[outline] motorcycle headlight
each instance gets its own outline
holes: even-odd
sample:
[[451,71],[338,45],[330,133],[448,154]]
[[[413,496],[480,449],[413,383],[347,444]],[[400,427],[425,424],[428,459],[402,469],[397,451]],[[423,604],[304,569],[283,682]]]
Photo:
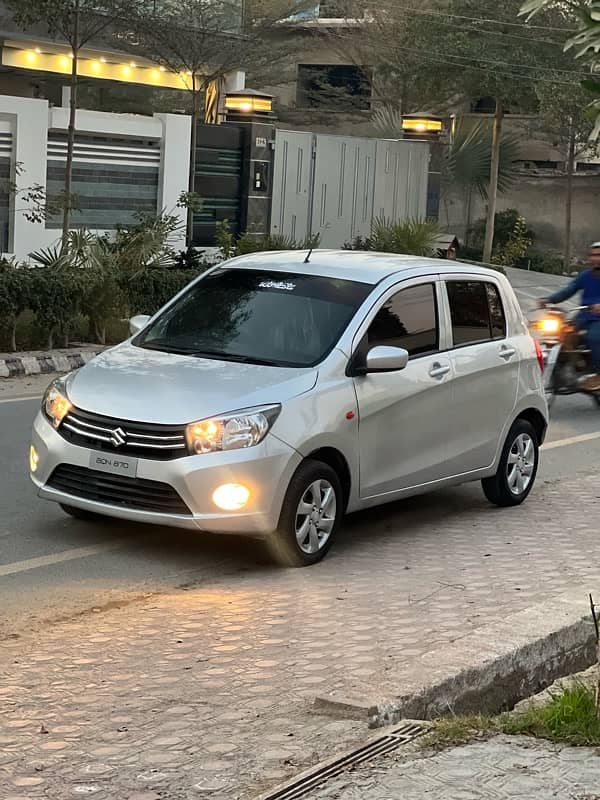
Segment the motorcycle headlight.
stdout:
[[257,445],[265,438],[280,412],[281,405],[272,405],[235,412],[217,417],[205,419],[189,424],[186,429],[186,438],[190,454],[201,454],[245,448]]
[[62,421],[73,406],[68,399],[64,383],[62,379],[57,379],[49,386],[44,395],[42,403],[42,408],[47,417],[51,422],[54,428],[58,429]]
[[538,326],[540,331],[545,334],[555,334],[559,333],[561,327],[561,323],[559,319],[555,317],[548,318],[544,318],[538,322]]

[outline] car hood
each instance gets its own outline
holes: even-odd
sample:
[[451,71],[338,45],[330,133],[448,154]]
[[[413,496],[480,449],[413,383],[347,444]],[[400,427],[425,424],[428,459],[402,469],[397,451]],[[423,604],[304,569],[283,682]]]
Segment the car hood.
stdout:
[[316,368],[283,368],[207,359],[143,349],[126,342],[97,356],[68,379],[67,391],[70,401],[80,409],[120,419],[168,424],[184,424],[199,419],[254,406],[280,403],[314,388],[318,373]]

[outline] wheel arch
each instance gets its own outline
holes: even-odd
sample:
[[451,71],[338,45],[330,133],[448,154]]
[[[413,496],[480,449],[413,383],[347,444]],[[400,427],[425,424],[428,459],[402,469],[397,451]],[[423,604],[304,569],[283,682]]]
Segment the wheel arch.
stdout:
[[347,461],[343,454],[336,448],[326,446],[313,450],[306,456],[304,460],[315,460],[326,464],[332,468],[338,476],[342,487],[344,504],[344,511],[346,510],[350,497],[352,485],[351,471]]
[[533,407],[529,407],[519,412],[519,413],[515,421],[519,419],[524,419],[532,425],[538,436],[538,443],[542,445],[546,436],[548,425],[547,421],[543,414],[537,409]]

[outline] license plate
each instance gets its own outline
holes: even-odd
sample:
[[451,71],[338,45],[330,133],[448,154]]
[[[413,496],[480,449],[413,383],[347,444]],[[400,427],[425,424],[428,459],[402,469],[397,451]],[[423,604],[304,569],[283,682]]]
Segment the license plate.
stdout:
[[112,474],[126,476],[134,478],[137,474],[138,458],[97,451],[92,451],[90,455],[89,464],[89,468]]

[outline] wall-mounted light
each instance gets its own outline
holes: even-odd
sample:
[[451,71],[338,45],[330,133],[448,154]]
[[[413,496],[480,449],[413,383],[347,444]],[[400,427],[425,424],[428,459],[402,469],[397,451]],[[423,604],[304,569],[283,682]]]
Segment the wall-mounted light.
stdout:
[[271,95],[249,89],[241,91],[226,94],[225,103],[225,108],[228,113],[232,113],[236,115],[268,115],[272,114],[273,98]]
[[402,129],[405,133],[421,135],[428,138],[438,136],[442,133],[444,125],[442,118],[425,114],[416,114],[412,115],[406,115],[402,117]]

